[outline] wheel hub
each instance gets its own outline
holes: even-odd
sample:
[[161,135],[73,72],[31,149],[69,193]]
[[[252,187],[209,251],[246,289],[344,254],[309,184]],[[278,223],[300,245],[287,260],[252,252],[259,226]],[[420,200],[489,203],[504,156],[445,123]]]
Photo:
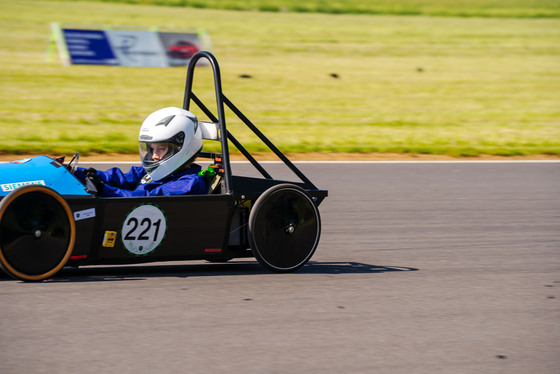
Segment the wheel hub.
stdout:
[[285,228],[285,233],[289,235],[294,233],[296,229],[293,223],[288,224]]

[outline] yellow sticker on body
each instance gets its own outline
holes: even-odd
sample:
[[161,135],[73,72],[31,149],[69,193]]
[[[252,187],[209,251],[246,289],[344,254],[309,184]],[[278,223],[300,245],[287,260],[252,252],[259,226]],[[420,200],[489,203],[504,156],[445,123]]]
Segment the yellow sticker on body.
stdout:
[[114,247],[116,239],[117,233],[118,232],[112,231],[105,231],[105,232],[102,245],[104,247]]

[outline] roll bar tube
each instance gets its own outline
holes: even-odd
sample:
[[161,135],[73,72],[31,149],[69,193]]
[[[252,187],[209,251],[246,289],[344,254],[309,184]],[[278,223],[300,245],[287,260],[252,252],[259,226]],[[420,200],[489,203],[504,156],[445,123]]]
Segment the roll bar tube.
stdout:
[[[317,190],[317,188],[284,154],[250,121],[223,93],[222,88],[220,70],[217,60],[209,51],[198,51],[191,59],[188,65],[183,105],[183,109],[189,110],[191,101],[194,101],[197,106],[208,116],[210,120],[218,124],[220,132],[220,137],[224,169],[225,190],[227,194],[232,194],[231,185],[231,168],[229,155],[228,140],[230,140],[235,146],[252,164],[266,179],[273,179],[257,160],[253,157],[227,129],[224,108],[224,104],[271,150],[275,153],[275,155],[299,177],[310,189]],[[217,109],[217,118],[213,114],[192,91],[193,80],[194,76],[194,70],[198,62],[202,58],[208,60],[213,70]]]

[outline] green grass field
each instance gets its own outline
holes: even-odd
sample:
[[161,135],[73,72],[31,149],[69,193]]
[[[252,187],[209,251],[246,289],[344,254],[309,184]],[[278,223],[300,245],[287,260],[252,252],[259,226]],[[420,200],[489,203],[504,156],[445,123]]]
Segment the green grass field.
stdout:
[[299,0],[91,0],[119,3],[149,5],[161,5],[178,7],[254,11],[342,14],[408,15],[445,16],[472,17],[513,17],[517,18],[560,17],[560,3],[556,0],[397,0]]
[[[556,18],[529,18],[529,11],[519,18],[491,17],[458,17],[268,12],[121,4],[105,2],[10,1],[0,0],[0,28],[3,37],[0,41],[0,123],[3,133],[0,143],[0,153],[38,153],[57,154],[107,152],[137,152],[137,134],[141,122],[150,112],[165,106],[182,106],[186,68],[130,68],[83,66],[62,66],[58,61],[45,63],[50,21],[91,24],[185,27],[202,27],[211,34],[214,53],[220,62],[225,94],[283,150],[289,152],[383,152],[441,154],[460,156],[485,154],[506,155],[560,154],[560,21]],[[196,93],[207,100],[213,97],[210,69],[199,69],[195,81]],[[262,150],[260,143],[232,119],[229,124],[240,140],[252,151]],[[522,9],[531,1],[511,1],[522,5],[511,9]],[[444,0],[432,0],[432,4],[445,4]],[[244,74],[252,75],[250,79],[239,78]]]

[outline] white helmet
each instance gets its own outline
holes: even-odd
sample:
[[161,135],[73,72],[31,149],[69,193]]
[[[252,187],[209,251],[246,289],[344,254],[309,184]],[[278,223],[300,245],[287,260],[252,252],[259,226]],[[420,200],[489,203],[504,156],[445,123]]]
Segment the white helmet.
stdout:
[[[150,178],[155,181],[159,181],[177,170],[187,163],[192,161],[202,148],[202,135],[198,125],[198,121],[195,115],[183,109],[174,107],[169,107],[158,110],[149,115],[143,122],[139,134],[139,141],[140,155],[143,166]],[[160,158],[159,156],[154,158],[154,145],[157,143],[163,143],[163,147],[167,146],[167,153]]]

